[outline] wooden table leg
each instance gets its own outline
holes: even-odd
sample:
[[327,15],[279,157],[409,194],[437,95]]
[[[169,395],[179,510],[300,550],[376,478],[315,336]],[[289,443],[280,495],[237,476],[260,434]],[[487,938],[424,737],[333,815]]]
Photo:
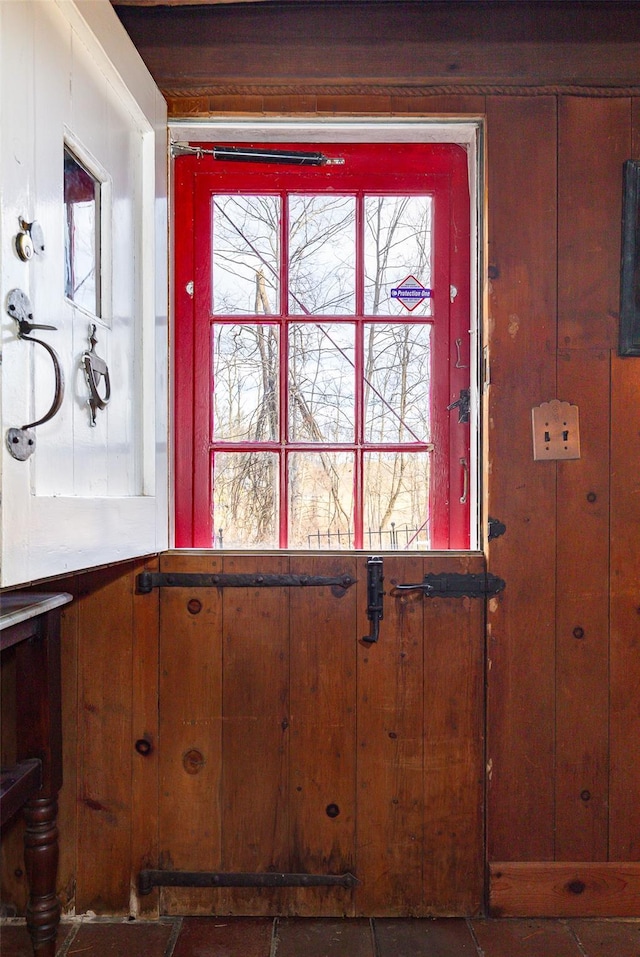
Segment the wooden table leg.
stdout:
[[60,916],[60,905],[56,895],[56,880],[58,861],[57,794],[55,798],[33,798],[23,808],[26,824],[24,840],[25,852],[25,865],[29,888],[29,898],[26,911],[26,922],[36,957],[55,957],[56,939]]
[[18,734],[18,755],[20,759],[36,757],[42,759],[42,787],[38,794],[24,805],[23,811],[26,821],[25,844],[25,867],[29,888],[29,898],[26,914],[27,927],[31,936],[35,957],[54,957],[61,906],[56,897],[56,884],[58,859],[57,799],[62,780],[61,685],[60,670],[60,613],[58,608],[37,620],[36,634],[16,646],[16,671]]

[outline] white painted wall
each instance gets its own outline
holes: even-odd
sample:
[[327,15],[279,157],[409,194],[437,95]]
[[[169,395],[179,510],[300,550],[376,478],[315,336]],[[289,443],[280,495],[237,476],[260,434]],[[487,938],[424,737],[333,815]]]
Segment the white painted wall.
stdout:
[[[162,550],[167,547],[167,298],[166,105],[107,0],[21,0],[0,3],[0,254],[2,453],[1,587],[12,586]],[[64,297],[63,147],[66,136],[79,146],[108,177],[103,282],[106,290],[104,316],[97,322],[98,354],[109,363],[111,400],[92,428],[87,386],[81,364],[92,317]],[[57,350],[66,384],[61,410],[50,422],[36,428],[36,451],[27,462],[16,461],[7,451],[6,430],[38,419],[50,406],[54,395],[53,362],[42,347],[16,338],[17,326],[6,310],[7,295],[13,288],[21,288],[30,298],[35,322],[56,325],[56,331],[33,332]],[[22,263],[13,246],[21,218],[41,223],[46,244],[45,255]]]

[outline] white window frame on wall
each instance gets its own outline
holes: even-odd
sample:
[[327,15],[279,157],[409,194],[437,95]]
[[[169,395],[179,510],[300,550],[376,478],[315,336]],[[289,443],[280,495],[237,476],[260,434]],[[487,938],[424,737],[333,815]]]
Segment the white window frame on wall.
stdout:
[[471,225],[470,323],[471,395],[470,504],[471,521],[470,550],[480,550],[485,543],[482,501],[482,435],[481,410],[483,365],[482,358],[482,319],[486,294],[481,278],[484,274],[481,264],[486,243],[484,239],[484,125],[482,117],[420,118],[351,118],[324,120],[311,120],[304,118],[268,118],[226,117],[222,119],[182,120],[168,121],[172,149],[178,144],[263,142],[274,143],[385,143],[456,143],[466,150],[468,159]]

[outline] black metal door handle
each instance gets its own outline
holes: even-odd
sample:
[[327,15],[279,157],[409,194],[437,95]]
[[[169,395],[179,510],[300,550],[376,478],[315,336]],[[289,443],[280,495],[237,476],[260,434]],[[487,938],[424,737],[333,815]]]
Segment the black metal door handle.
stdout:
[[30,430],[49,421],[59,411],[64,395],[64,380],[58,355],[48,343],[29,334],[35,329],[48,330],[57,330],[54,325],[33,323],[33,314],[30,300],[22,290],[14,289],[7,296],[7,312],[18,323],[18,338],[40,344],[49,354],[53,362],[55,382],[53,401],[48,411],[40,418],[19,428],[10,428],[7,433],[7,446],[11,455],[19,461],[25,461],[35,449],[35,436]]

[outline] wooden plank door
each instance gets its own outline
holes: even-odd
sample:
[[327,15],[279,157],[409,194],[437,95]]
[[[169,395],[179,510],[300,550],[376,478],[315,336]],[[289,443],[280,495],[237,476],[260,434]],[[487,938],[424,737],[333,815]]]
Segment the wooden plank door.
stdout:
[[[484,599],[427,599],[422,591],[398,592],[393,584],[421,582],[426,572],[483,570],[483,557],[466,551],[477,536],[470,526],[477,485],[471,473],[474,421],[470,312],[471,205],[467,151],[452,143],[325,143],[319,155],[303,144],[183,146],[175,165],[176,239],[176,539],[178,546],[207,551],[176,552],[161,559],[166,572],[348,577],[352,585],[166,588],[161,596],[160,862],[163,869],[245,875],[247,886],[163,889],[163,911],[245,914],[348,915],[472,914],[480,909],[482,897]],[[367,641],[367,550],[385,548],[386,606],[378,642]],[[325,882],[315,886],[261,886],[267,875],[310,875]]]
[[482,572],[483,560],[480,555],[384,556],[385,608],[378,643],[368,643],[366,555],[240,556],[209,552],[169,553],[160,561],[164,572],[347,575],[357,580],[351,587],[195,588],[170,587],[161,589],[160,684],[160,866],[165,869],[235,873],[354,874],[356,887],[164,888],[161,892],[162,913],[344,915],[478,914],[483,896],[483,775],[484,599],[428,599],[420,592],[395,593],[395,583],[420,582],[427,571]]

